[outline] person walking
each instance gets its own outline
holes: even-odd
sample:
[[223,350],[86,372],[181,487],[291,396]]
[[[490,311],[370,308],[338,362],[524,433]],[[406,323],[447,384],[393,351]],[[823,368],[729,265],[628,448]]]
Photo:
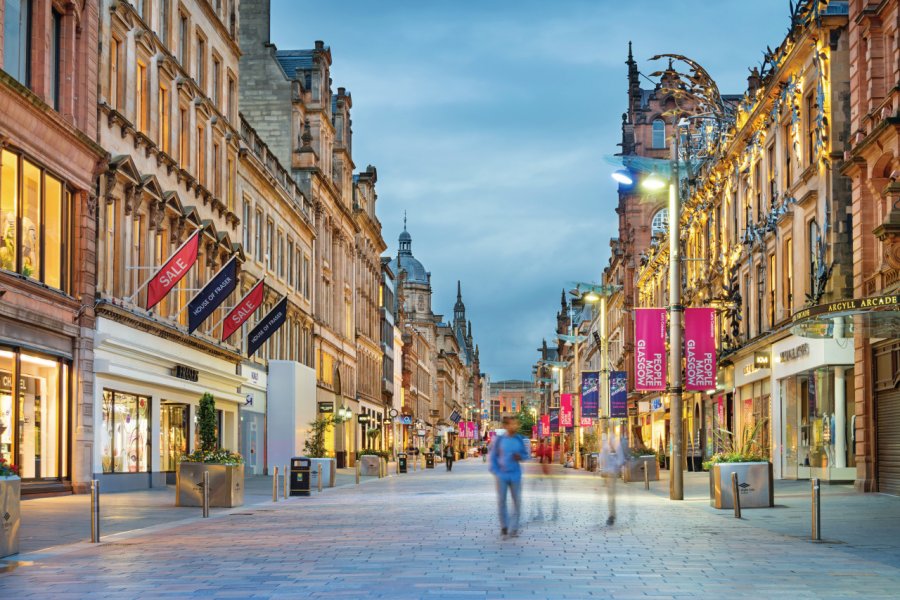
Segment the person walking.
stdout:
[[[498,510],[501,529],[501,535],[517,536],[521,510],[522,474],[521,462],[529,459],[529,451],[523,437],[518,434],[518,419],[511,416],[506,416],[502,419],[505,435],[496,436],[489,449],[490,471],[495,477],[498,497]],[[513,508],[512,515],[508,512],[507,501],[507,495],[512,496]]]
[[449,444],[445,446],[443,454],[445,461],[446,470],[451,472],[454,460],[454,452],[453,446]]
[[625,448],[623,444],[617,443],[614,435],[610,431],[610,435],[603,435],[600,459],[601,474],[604,479],[607,495],[608,511],[609,515],[606,524],[611,527],[616,521],[616,485],[625,461]]

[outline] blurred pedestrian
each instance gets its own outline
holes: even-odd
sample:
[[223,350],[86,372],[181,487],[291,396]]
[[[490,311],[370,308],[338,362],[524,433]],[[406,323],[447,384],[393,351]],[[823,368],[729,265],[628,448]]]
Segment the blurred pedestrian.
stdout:
[[[522,469],[520,463],[529,458],[528,448],[523,437],[517,433],[519,425],[517,417],[505,416],[502,423],[506,433],[495,438],[489,450],[490,464],[490,471],[495,475],[498,497],[498,509],[502,535],[517,536],[521,511],[522,483]],[[512,496],[513,507],[512,516],[508,512],[507,501],[507,495]]]
[[624,453],[625,449],[624,445],[618,442],[616,436],[611,433],[603,436],[600,459],[601,474],[605,482],[609,515],[606,523],[609,527],[614,524],[616,519],[616,485],[625,461]]
[[445,461],[446,469],[448,472],[452,470],[454,460],[454,456],[455,452],[452,446],[448,444],[445,448],[443,454]]

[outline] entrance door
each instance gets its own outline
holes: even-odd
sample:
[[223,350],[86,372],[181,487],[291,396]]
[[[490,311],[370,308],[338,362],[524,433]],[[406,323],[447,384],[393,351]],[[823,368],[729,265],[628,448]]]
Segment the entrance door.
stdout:
[[182,455],[188,453],[189,425],[189,406],[185,404],[161,404],[160,425],[160,446],[161,468],[162,472],[174,472],[178,461]]

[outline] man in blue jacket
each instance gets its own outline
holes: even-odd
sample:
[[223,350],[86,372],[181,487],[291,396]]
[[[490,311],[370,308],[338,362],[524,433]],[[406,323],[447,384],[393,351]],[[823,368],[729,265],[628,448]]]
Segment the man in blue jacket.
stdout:
[[[498,508],[502,535],[517,536],[521,505],[522,477],[521,461],[529,459],[529,452],[523,436],[517,434],[518,428],[518,419],[512,416],[505,416],[502,421],[507,434],[495,437],[489,451],[490,461],[490,471],[495,475],[498,495]],[[513,513],[511,519],[507,507],[507,496],[508,492],[512,496],[513,506]]]

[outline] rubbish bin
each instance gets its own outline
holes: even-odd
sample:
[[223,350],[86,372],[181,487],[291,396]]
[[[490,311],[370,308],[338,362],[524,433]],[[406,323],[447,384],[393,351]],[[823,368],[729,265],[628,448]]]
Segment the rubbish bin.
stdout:
[[426,469],[434,469],[435,456],[433,452],[429,452],[425,454]]
[[400,473],[407,473],[407,453],[398,453],[397,458],[398,464],[398,468]]
[[335,451],[336,463],[336,468],[341,469],[347,467],[347,451]]
[[311,468],[311,459],[304,457],[294,457],[291,459],[290,476],[290,496],[310,496]]

